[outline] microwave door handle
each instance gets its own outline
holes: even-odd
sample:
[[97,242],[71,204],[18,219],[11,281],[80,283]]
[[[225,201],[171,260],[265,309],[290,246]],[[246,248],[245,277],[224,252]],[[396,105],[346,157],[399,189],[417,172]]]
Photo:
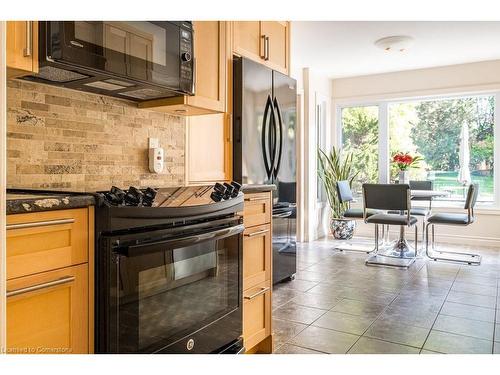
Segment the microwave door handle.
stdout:
[[171,248],[191,246],[192,245],[209,240],[216,240],[228,237],[243,232],[244,228],[244,224],[242,224],[205,233],[197,234],[189,236],[148,243],[133,245],[117,249],[119,253],[127,257],[132,257],[144,255],[150,253],[165,251],[165,248]]
[[191,82],[192,82],[191,88],[193,95],[196,93],[196,75],[197,65],[197,61],[196,57],[193,57],[192,62],[192,78]]

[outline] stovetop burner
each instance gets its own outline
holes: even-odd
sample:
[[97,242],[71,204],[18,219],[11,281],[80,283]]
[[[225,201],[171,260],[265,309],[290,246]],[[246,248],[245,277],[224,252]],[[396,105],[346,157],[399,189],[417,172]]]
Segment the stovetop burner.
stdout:
[[112,206],[141,207],[183,207],[214,204],[215,203],[232,199],[237,197],[242,186],[238,183],[234,181],[230,183],[217,183],[213,185],[161,188],[154,189],[149,187],[144,189],[140,189],[132,186],[126,191],[114,186],[108,191],[100,192],[104,198],[104,201]]

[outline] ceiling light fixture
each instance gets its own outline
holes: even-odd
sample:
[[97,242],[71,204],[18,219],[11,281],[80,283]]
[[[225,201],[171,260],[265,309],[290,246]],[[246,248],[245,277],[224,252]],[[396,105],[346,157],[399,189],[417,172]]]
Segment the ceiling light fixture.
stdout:
[[414,39],[409,36],[388,36],[390,37],[385,37],[378,40],[374,42],[375,46],[388,52],[404,52],[413,45]]

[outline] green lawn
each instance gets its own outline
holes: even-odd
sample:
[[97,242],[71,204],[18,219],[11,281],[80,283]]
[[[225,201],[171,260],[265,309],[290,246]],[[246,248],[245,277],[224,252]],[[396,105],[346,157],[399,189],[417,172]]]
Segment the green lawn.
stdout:
[[[434,181],[434,189],[439,190],[446,190],[451,192],[451,196],[447,199],[459,199],[465,196],[465,191],[461,184],[457,180],[458,172],[430,172],[428,178]],[[472,179],[473,183],[478,183],[480,188],[479,200],[484,201],[494,200],[494,187],[493,176],[482,176],[472,174]]]

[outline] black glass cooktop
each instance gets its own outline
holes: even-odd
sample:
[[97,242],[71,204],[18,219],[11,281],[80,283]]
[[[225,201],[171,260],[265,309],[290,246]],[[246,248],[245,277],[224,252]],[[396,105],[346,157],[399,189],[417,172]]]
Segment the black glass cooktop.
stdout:
[[193,206],[208,205],[223,201],[229,200],[238,196],[241,185],[235,182],[229,183],[217,183],[214,185],[192,186],[161,188],[146,188],[142,189],[131,187],[127,190],[123,190],[113,186],[109,191],[97,193],[104,197],[104,201],[113,206],[142,207],[188,207]]
[[213,186],[195,186],[172,188],[163,188],[157,189],[157,193],[152,204],[152,207],[170,207],[193,206],[211,204],[216,202],[211,196],[213,190]]

